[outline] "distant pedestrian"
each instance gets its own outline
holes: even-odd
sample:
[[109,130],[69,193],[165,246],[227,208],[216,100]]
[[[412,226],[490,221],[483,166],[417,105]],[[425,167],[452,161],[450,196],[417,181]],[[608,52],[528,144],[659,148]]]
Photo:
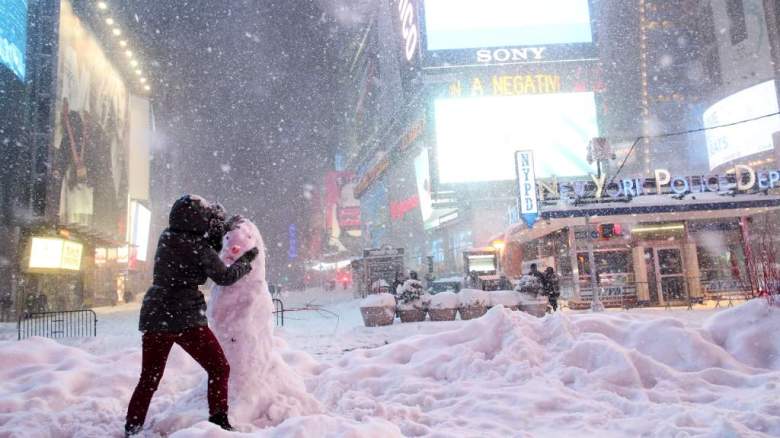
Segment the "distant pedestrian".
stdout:
[[404,282],[404,280],[402,277],[401,273],[397,272],[395,274],[395,279],[392,284],[390,292],[391,294],[396,295],[399,293],[398,288],[402,286]]
[[530,266],[530,270],[528,275],[538,279],[543,293],[545,289],[545,287],[546,279],[544,274],[540,271],[538,270],[537,265],[536,263],[532,263]]
[[553,310],[553,311],[557,311],[558,307],[558,299],[560,296],[560,280],[558,275],[554,271],[553,267],[547,267],[544,274],[544,279],[543,286],[545,293],[548,297],[549,303]]

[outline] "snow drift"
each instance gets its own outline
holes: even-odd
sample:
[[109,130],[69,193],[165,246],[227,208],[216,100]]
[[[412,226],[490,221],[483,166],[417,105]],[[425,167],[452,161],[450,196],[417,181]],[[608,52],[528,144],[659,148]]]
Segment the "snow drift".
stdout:
[[[285,419],[278,425],[233,435],[206,423],[205,399],[195,425],[173,432],[176,438],[245,436],[274,437],[520,436],[558,437],[579,436],[617,437],[634,436],[737,437],[780,436],[780,405],[776,395],[780,385],[779,342],[775,337],[780,319],[780,308],[771,308],[765,301],[757,300],[716,314],[702,324],[692,322],[695,312],[640,311],[594,314],[558,313],[541,318],[496,307],[479,319],[465,322],[406,324],[377,329],[354,328],[355,336],[373,336],[372,343],[395,331],[406,333],[441,330],[433,334],[411,336],[378,348],[354,350],[319,366],[303,354],[290,352],[284,356],[305,369],[308,390],[319,400],[325,413]],[[119,436],[128,399],[139,372],[140,349],[95,354],[38,337],[20,342],[0,342],[0,437]],[[179,396],[203,379],[203,371],[176,346],[170,360],[171,372],[165,374],[151,407],[150,418],[159,418],[163,412],[183,410]]]
[[[712,334],[729,333],[722,341],[748,338],[780,323],[780,309],[769,310],[765,302],[757,301],[714,317],[703,331],[687,327],[680,320],[664,317],[649,319],[630,313],[612,314],[552,315],[542,319],[496,307],[482,318],[465,323],[458,329],[434,335],[418,336],[375,349],[352,352],[314,378],[315,393],[330,410],[358,421],[379,416],[399,426],[405,436],[458,436],[468,431],[486,436],[516,436],[523,431],[532,431],[528,436],[735,436],[780,434],[780,424],[775,393],[780,380],[774,360],[759,360],[738,348],[724,349]],[[765,344],[774,344],[778,341],[762,341],[758,350],[766,351]],[[755,367],[761,364],[772,365],[768,370]],[[760,320],[761,324],[734,322]],[[763,358],[764,352],[752,351]]]

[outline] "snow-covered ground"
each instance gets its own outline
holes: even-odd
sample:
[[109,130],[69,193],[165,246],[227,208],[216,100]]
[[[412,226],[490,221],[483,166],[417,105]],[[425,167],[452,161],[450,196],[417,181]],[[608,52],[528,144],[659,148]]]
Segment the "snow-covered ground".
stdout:
[[[780,310],[759,299],[731,309],[674,310],[652,309],[598,314],[563,312],[540,319],[496,307],[480,320],[402,324],[379,328],[363,328],[357,301],[342,292],[307,291],[287,294],[284,304],[295,311],[287,314],[285,327],[276,332],[290,344],[284,356],[307,380],[308,390],[324,405],[324,414],[291,419],[274,428],[230,435],[205,422],[171,433],[175,437],[259,436],[264,437],[522,436],[596,436],[603,437],[646,436],[715,437],[780,436],[780,336]],[[17,342],[14,325],[0,325],[0,437],[120,437],[127,403],[140,371],[140,335],[136,329],[138,304],[99,309],[98,338],[60,342],[39,338]],[[177,397],[203,380],[204,372],[178,347],[172,352],[166,372],[150,410],[146,428],[152,429],[160,414],[176,407]],[[311,303],[323,305],[322,310],[297,311]]]

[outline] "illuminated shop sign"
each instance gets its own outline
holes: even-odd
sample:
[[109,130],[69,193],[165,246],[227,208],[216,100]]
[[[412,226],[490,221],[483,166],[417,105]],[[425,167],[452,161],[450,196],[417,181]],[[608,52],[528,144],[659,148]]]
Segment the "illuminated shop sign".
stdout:
[[31,243],[31,250],[28,268],[32,270],[39,269],[50,269],[76,271],[80,271],[83,249],[83,244],[58,238],[40,237],[33,237]]
[[554,178],[538,182],[540,200],[567,198],[571,197],[584,199],[591,198],[597,199],[612,198],[631,198],[640,196],[668,194],[681,195],[696,193],[744,192],[767,191],[780,187],[780,170],[757,170],[745,165],[738,165],[729,172],[717,174],[685,176],[675,175],[664,169],[656,169],[652,178],[626,178],[613,180],[604,173],[599,177],[590,174],[590,181],[559,182]]
[[539,212],[538,203],[536,181],[534,167],[534,158],[533,151],[518,151],[515,155],[515,161],[517,176],[520,210],[521,215],[527,224],[531,227],[536,220]]
[[560,75],[544,74],[523,74],[521,75],[493,75],[486,77],[477,76],[464,80],[456,80],[449,85],[448,92],[449,97],[500,96],[515,96],[529,94],[537,94],[560,93],[562,88]]
[[398,8],[397,10],[401,28],[401,34],[403,42],[403,48],[405,59],[411,62],[414,58],[418,50],[420,37],[416,7],[414,1],[410,0],[400,0],[398,3]]
[[463,65],[488,65],[518,63],[533,63],[553,61],[595,59],[597,54],[592,31],[590,5],[588,0],[529,0],[525,1],[507,0],[424,0],[424,32],[425,64],[429,67],[439,67]]

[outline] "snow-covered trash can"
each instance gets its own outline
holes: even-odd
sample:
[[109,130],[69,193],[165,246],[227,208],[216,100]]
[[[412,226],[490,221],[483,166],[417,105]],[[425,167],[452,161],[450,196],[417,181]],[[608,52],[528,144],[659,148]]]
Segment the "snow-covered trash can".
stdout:
[[431,296],[428,312],[431,321],[450,321],[455,320],[458,311],[459,303],[458,295],[452,292],[441,292]]
[[392,294],[386,293],[370,294],[361,302],[360,309],[366,327],[371,327],[392,325],[395,317],[395,298]]
[[521,300],[521,295],[519,292],[510,290],[502,290],[498,291],[494,291],[490,292],[490,307],[501,305],[512,310],[518,310],[520,306]]
[[523,293],[519,293],[520,299],[519,309],[522,311],[538,317],[542,317],[546,314],[548,305],[548,300],[545,296]]
[[463,320],[468,320],[478,318],[484,315],[487,311],[490,301],[490,293],[486,291],[473,289],[464,289],[459,294],[459,299],[460,303],[459,307],[460,317]]
[[425,320],[426,316],[426,308],[423,291],[423,287],[420,281],[413,279],[407,279],[399,289],[398,296],[397,312],[402,322],[420,322]]

